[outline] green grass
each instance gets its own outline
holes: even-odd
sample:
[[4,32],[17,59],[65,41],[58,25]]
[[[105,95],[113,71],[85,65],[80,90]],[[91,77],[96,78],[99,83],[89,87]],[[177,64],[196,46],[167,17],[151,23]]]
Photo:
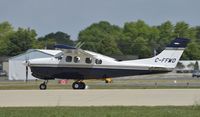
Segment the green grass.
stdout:
[[[86,80],[85,82],[89,87],[89,89],[172,89],[193,88],[200,88],[200,84],[199,86],[187,86],[186,84],[187,82],[192,83],[196,83],[200,82],[200,80],[180,80],[176,82],[183,84],[178,86],[173,83],[175,81],[173,80],[164,80],[166,79],[160,80],[136,80],[132,79],[134,80],[115,80],[113,81],[115,82],[107,84],[103,82],[105,81],[99,80]],[[27,83],[23,81],[0,81],[0,90],[28,90],[39,89],[39,85],[44,81],[38,80],[40,81],[28,81]],[[71,86],[73,82],[73,80],[69,80],[67,84],[63,85],[59,84],[57,80],[52,80],[54,81],[49,81],[47,89],[72,89]],[[168,83],[173,84],[170,86],[164,85],[162,84]],[[157,84],[157,86],[155,86],[155,81]]]
[[113,107],[12,107],[0,108],[0,117],[200,117],[200,107],[198,106],[178,107],[127,107],[115,106]]

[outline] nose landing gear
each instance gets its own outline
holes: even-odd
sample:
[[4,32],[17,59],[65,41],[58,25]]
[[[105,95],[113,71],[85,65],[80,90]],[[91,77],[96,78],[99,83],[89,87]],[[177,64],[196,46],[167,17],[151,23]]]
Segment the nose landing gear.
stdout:
[[72,84],[72,88],[75,89],[85,89],[86,86],[84,82],[80,81],[76,81]]
[[41,85],[40,83],[40,87],[39,85],[40,90],[46,90],[47,86],[48,80],[44,81]]

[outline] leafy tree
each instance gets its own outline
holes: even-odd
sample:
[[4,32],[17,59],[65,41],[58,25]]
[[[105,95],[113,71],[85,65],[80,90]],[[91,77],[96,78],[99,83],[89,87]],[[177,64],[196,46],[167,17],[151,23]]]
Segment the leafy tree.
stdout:
[[95,23],[80,32],[78,38],[78,42],[82,42],[86,43],[81,47],[84,49],[85,49],[97,52],[108,55],[118,54],[122,54],[117,45],[116,40],[119,40],[121,36],[122,32],[121,28],[117,27],[119,26],[112,25],[109,23],[105,21],[102,21],[98,23]]
[[[125,23],[124,28],[124,29],[123,33],[125,38],[124,40],[128,41],[128,42],[131,46],[132,47],[131,52],[125,54],[135,54],[136,56],[138,53],[140,58],[146,57],[149,57],[154,54],[153,53],[154,49],[157,49],[158,47],[157,40],[158,42],[159,37],[159,33],[160,33],[158,29],[154,26],[152,27],[148,25],[143,21],[141,20],[139,20],[135,22],[131,22]],[[134,51],[139,49],[141,48],[137,48],[144,44],[141,49],[142,52],[145,52],[145,55],[140,52],[136,51],[135,53]],[[126,50],[130,49],[130,46],[125,46],[128,47],[124,50]]]
[[10,23],[6,21],[7,22],[4,22],[0,23],[0,39],[3,39],[1,38],[7,35],[7,34],[13,32],[13,28],[11,24]]
[[[154,26],[150,28],[152,29],[149,31],[151,31],[148,39],[148,45],[147,45],[149,49],[150,52],[151,50],[151,54],[148,54],[154,56],[155,52],[154,54],[155,49],[157,53],[160,43],[159,45],[158,41],[160,37],[160,31]],[[150,57],[149,55],[148,57]]]
[[12,25],[8,22],[4,22],[0,23],[0,55],[3,56],[1,55],[5,56],[5,53],[9,53],[7,52],[8,50],[7,51],[8,45],[8,39],[14,32]]
[[175,26],[174,33],[175,33],[175,37],[179,37],[186,38],[195,39],[196,33],[195,28],[192,28],[188,26],[190,25],[184,22],[177,22]]
[[174,28],[173,24],[169,21],[167,21],[161,24],[161,25],[157,27],[160,33],[159,35],[159,39],[156,41],[157,45],[156,51],[157,50],[159,52],[161,52],[168,43],[170,43],[170,42],[174,37]]
[[159,26],[158,27],[158,28],[160,32],[160,39],[165,38],[169,39],[173,37],[174,33],[173,34],[174,28],[173,24],[169,21],[167,21],[163,23]]
[[[98,22],[100,23],[95,23],[80,32],[79,35],[78,42],[86,42],[82,49],[87,49],[93,51],[98,52],[109,55],[119,53],[117,54],[132,55],[138,55],[140,58],[151,57],[155,48],[159,53],[163,50],[166,45],[170,43],[170,41],[176,37],[191,38],[193,41],[195,43],[196,32],[196,28],[190,27],[187,23],[183,22],[178,22],[174,27],[173,24],[169,21],[167,21],[158,26],[151,26],[147,25],[144,21],[140,20],[139,20],[135,22],[127,22],[125,23],[123,28],[117,27],[119,26],[112,25],[108,22],[104,21]],[[187,52],[183,55],[182,59],[199,58],[197,54],[191,54],[192,51],[199,51],[198,46],[199,45],[195,44],[194,43],[195,48],[191,47],[193,46],[188,47]],[[107,42],[104,47],[102,42]],[[112,43],[111,45],[107,44],[108,43]]]
[[136,39],[132,45],[132,50],[134,55],[138,55],[140,59],[141,58],[146,58],[150,56],[151,56],[151,52],[148,46],[148,44],[146,40],[142,37],[140,37],[136,38]]
[[186,49],[182,57],[182,59],[189,59],[191,60],[200,59],[200,55],[198,53],[200,52],[200,48],[199,44],[196,43],[196,36],[197,30],[196,32],[195,28],[188,26],[190,25],[184,22],[177,22],[175,26],[174,33],[175,33],[175,37],[179,37],[192,39],[191,40],[191,42]]
[[[118,26],[113,25],[106,21],[101,21],[97,23],[94,23],[85,29],[80,31],[77,42],[82,42],[86,43],[81,48],[93,51],[108,55],[137,55],[141,58],[151,57],[154,49],[158,52],[161,52],[164,48],[170,41],[176,37],[187,38],[191,39],[191,43],[188,46],[181,59],[187,59],[191,60],[200,59],[200,26],[192,27],[188,24],[184,22],[177,22],[174,26],[169,20],[157,26],[150,26],[141,20],[132,22],[126,22],[122,28]],[[31,29],[27,29],[19,28],[15,31],[12,26],[9,22],[2,22],[0,25],[0,56],[4,55],[11,56],[19,54],[25,51],[30,48],[42,48],[46,47],[52,49],[55,44],[61,44],[74,45],[75,42],[71,40],[69,34],[65,33],[59,31],[55,33],[50,33],[44,36],[39,38],[36,40],[36,34],[35,30]]]
[[100,53],[107,55],[121,55],[122,54],[120,50],[116,48],[119,48],[117,47],[117,43],[113,40],[104,38],[104,40],[103,38],[99,44],[99,48],[101,48],[97,51]]
[[35,30],[31,29],[27,28],[29,29],[18,28],[15,32],[12,26],[9,22],[2,22],[4,23],[0,23],[0,55],[3,56],[12,56],[17,55],[21,53],[26,51],[26,50],[34,47],[35,42],[37,34],[36,34]]
[[136,39],[138,37],[143,37],[145,39],[149,38],[149,36],[151,32],[150,33],[150,28],[144,21],[140,20],[136,21],[138,22],[129,22],[125,23],[124,28],[124,34],[132,38],[132,39]]
[[188,44],[187,48],[184,53],[182,57],[182,59],[189,60],[196,60],[200,59],[200,53],[199,55],[200,51],[200,47],[197,43],[193,42],[192,42]]
[[59,32],[54,33],[50,33],[46,35],[43,37],[38,38],[37,44],[39,45],[36,47],[40,48],[43,48],[54,49],[54,45],[59,44],[71,45],[71,46],[75,43],[70,39],[70,35],[69,35],[66,33],[58,31]]
[[196,26],[195,28],[196,32],[196,38],[198,43],[200,43],[200,26]]
[[35,30],[31,29],[27,28],[29,29],[18,28],[18,30],[9,37],[8,42],[8,49],[7,47],[8,52],[5,54],[9,56],[14,56],[24,52],[29,49],[34,47],[34,45],[36,38],[37,34],[36,34]]
[[133,54],[132,51],[131,46],[133,43],[134,42],[130,39],[131,38],[124,35],[121,35],[123,36],[119,39],[115,41],[117,41],[117,45],[120,51],[125,55],[129,55]]
[[[56,45],[57,44],[54,39],[48,39],[44,40],[39,40],[41,41],[36,40],[36,43],[35,48],[46,49],[54,49],[54,45]],[[40,38],[41,38],[41,37],[40,36]]]

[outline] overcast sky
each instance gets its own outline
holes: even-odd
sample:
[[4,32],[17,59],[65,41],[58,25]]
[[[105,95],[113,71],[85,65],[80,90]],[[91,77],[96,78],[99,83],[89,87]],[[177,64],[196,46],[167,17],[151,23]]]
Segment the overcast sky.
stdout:
[[172,21],[174,24],[178,21],[184,21],[188,23],[193,26],[200,25],[200,0],[0,0],[0,22],[9,21],[15,28],[20,27],[29,27],[35,29],[37,32],[38,36],[43,36],[51,32],[63,31],[71,35],[71,39],[76,39],[80,30],[82,30],[93,23],[101,21],[101,20],[108,21],[112,24],[115,24],[121,26],[126,22],[135,21],[141,19],[151,25],[158,25],[168,20]]

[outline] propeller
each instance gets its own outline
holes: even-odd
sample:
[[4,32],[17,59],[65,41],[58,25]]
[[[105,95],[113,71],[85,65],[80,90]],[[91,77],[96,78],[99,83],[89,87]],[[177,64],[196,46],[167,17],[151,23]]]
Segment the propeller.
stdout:
[[[28,80],[28,66],[26,66],[26,84]],[[27,61],[26,62],[27,64]]]
[[26,72],[26,76],[25,79],[26,77],[25,81],[27,84],[28,80],[28,70],[29,60],[28,62],[29,58],[26,54],[26,62],[25,60],[26,66],[26,70],[25,68]]

